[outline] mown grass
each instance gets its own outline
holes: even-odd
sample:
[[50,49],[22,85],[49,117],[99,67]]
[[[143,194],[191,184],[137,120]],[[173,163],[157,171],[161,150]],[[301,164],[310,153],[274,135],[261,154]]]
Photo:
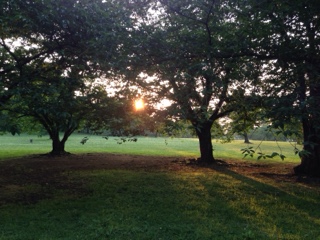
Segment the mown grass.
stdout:
[[319,191],[299,185],[281,184],[273,185],[258,181],[230,171],[220,172],[197,170],[192,171],[166,172],[132,171],[128,170],[99,170],[87,172],[77,172],[69,173],[69,177],[74,181],[85,181],[88,194],[81,197],[59,193],[55,198],[44,200],[32,205],[4,205],[0,207],[0,239],[193,239],[319,239],[320,233],[320,212]]
[[[93,135],[73,134],[66,143],[66,150],[72,153],[91,153],[96,152],[115,153],[135,155],[164,156],[179,156],[195,158],[199,156],[199,147],[198,140],[193,138],[166,138],[138,137],[138,142],[127,142],[119,144],[121,138],[113,137],[109,137],[108,140],[100,136]],[[262,142],[253,140],[251,145],[244,144],[242,140],[237,140],[230,143],[223,143],[213,139],[214,157],[222,159],[242,159],[241,148],[252,147],[258,152],[260,151],[269,154],[275,151],[283,154],[287,157],[284,162],[298,162],[299,158],[294,153],[294,147],[291,143],[285,142],[278,142],[266,141]],[[46,136],[40,138],[36,136],[28,135],[13,136],[9,135],[2,135],[0,138],[0,159],[5,159],[24,156],[30,154],[37,154],[46,153],[51,150],[51,140]],[[90,138],[84,145],[80,144],[81,139],[86,136]],[[279,161],[280,157],[273,160]],[[262,149],[256,149],[259,145]],[[257,156],[252,159],[256,160]],[[32,143],[29,142],[32,138]],[[248,160],[251,158],[247,156]]]
[[[249,177],[227,169],[217,171],[212,169],[184,167],[178,171],[136,170],[84,170],[60,172],[62,180],[70,182],[74,189],[62,190],[49,185],[25,184],[20,190],[22,195],[33,193],[41,194],[43,189],[48,197],[36,202],[0,203],[0,239],[6,240],[31,239],[174,239],[320,239],[320,188],[289,182],[266,181]],[[107,152],[143,155],[180,156],[193,157],[198,155],[198,141],[191,139],[139,138],[138,142],[119,144],[112,138],[107,141],[97,136],[92,136],[84,146],[79,143],[83,135],[74,135],[68,143],[67,150],[75,153],[94,152]],[[16,152],[10,155],[2,154],[1,158],[49,152],[51,142],[45,138],[34,138],[33,143],[28,142],[29,136],[1,136],[1,151]],[[216,156],[220,158],[236,159],[242,157],[238,150],[245,145],[238,141],[230,144],[214,143]],[[34,174],[28,167],[17,166],[17,171]],[[273,151],[271,143],[265,142],[265,147]],[[0,175],[0,191],[9,190],[3,187]],[[283,148],[290,149],[288,143],[281,143]]]

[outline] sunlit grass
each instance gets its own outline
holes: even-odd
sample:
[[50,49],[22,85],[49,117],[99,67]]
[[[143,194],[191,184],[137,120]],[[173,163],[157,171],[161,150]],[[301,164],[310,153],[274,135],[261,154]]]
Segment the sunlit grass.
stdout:
[[[7,191],[16,191],[20,199],[47,195],[34,203],[11,203],[1,202],[0,207],[0,240],[33,239],[184,239],[303,239],[319,239],[320,229],[320,192],[318,188],[290,182],[281,182],[258,180],[227,169],[219,171],[205,168],[184,167],[177,171],[119,170],[69,170],[59,172],[55,177],[56,185],[45,185],[36,182],[19,185],[12,184],[5,187],[1,186],[2,181],[0,175],[0,188],[4,197]],[[160,138],[141,137],[135,142],[116,143],[120,140],[116,138],[105,139],[100,136],[91,136],[85,145],[79,143],[85,135],[74,134],[68,142],[66,150],[75,153],[88,153],[99,152],[140,155],[198,157],[198,139]],[[0,158],[5,159],[12,157],[50,152],[52,142],[46,137],[39,138],[26,135],[16,136],[0,135]],[[224,144],[213,140],[215,158],[226,159],[242,159],[240,149],[249,146],[256,148],[260,142],[247,145],[240,141]],[[287,159],[283,162],[295,161],[292,146],[288,143],[278,143]],[[37,173],[20,163],[15,170],[26,175],[16,175],[27,177]],[[279,151],[275,142],[262,142],[262,151],[268,152]],[[72,189],[57,188],[67,183]]]
[[[114,153],[136,155],[165,156],[177,156],[194,158],[199,157],[199,144],[197,139],[191,138],[170,138],[138,137],[138,142],[127,142],[123,143],[118,137],[109,137],[107,140],[101,136],[93,135],[73,134],[66,143],[66,150],[72,153],[90,153],[97,152]],[[278,142],[266,141],[261,143],[260,141],[253,141],[251,145],[244,144],[242,140],[237,140],[230,143],[222,143],[213,139],[214,157],[221,159],[242,159],[241,148],[252,147],[258,152],[262,151],[267,154],[274,152],[280,152],[286,156],[285,162],[298,162],[299,158],[294,153],[294,146],[287,142]],[[13,136],[9,135],[2,135],[0,138],[0,159],[19,157],[26,155],[48,153],[51,149],[51,141],[46,135],[40,138],[36,136],[28,135]],[[90,139],[83,145],[80,143],[81,139],[86,136]],[[281,161],[279,157],[271,161]],[[255,149],[260,145],[262,149]],[[256,160],[256,156],[251,160]],[[29,142],[32,138],[32,143]]]
[[[4,135],[0,135],[0,159],[16,157],[20,157],[25,155],[36,154],[40,154],[49,152],[51,148],[51,142],[49,138],[47,137],[38,138],[37,136],[27,135],[17,135],[13,136],[8,134]],[[31,138],[33,143],[29,143]]]
[[251,141],[251,144],[246,144],[241,140],[236,140],[229,143],[221,143],[218,141],[213,141],[214,147],[214,152],[215,156],[219,158],[234,159],[239,159],[243,158],[241,151],[241,149],[251,147],[255,150],[256,153],[252,159],[249,155],[245,158],[249,160],[255,160],[256,162],[258,156],[257,153],[261,152],[265,154],[270,154],[274,152],[285,155],[285,160],[283,161],[278,156],[273,159],[266,159],[263,161],[269,161],[290,162],[296,162],[300,161],[299,157],[294,152],[295,147],[300,148],[301,150],[301,146],[297,145],[294,143],[285,142],[267,141]]
[[319,191],[298,185],[290,186],[284,183],[276,185],[271,185],[251,179],[233,172],[221,172],[185,169],[177,172],[155,172],[120,170],[101,170],[68,173],[71,181],[80,184],[86,181],[86,188],[90,194],[80,197],[61,194],[52,199],[44,200],[32,205],[4,205],[0,207],[0,239],[175,239],[319,239],[320,233],[320,212],[315,210],[320,208]]

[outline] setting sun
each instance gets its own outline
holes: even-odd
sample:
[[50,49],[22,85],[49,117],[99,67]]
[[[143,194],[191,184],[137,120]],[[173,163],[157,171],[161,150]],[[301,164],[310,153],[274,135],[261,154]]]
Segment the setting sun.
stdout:
[[142,110],[144,107],[144,103],[142,99],[139,99],[135,100],[135,109],[138,110]]

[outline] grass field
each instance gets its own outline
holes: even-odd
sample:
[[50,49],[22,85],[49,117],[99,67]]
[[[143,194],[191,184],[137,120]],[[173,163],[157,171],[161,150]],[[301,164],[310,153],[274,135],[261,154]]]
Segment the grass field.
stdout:
[[72,181],[85,181],[91,193],[85,196],[80,196],[58,192],[53,199],[45,200],[29,205],[12,204],[0,206],[0,239],[98,239],[191,239],[300,239],[320,239],[320,233],[319,192],[299,186],[291,186],[284,184],[275,186],[244,177],[236,174],[214,173],[204,173],[200,171],[171,173],[116,170],[105,171],[83,172],[74,173],[69,176]]
[[[0,240],[37,239],[43,240],[104,239],[169,239],[193,240],[220,239],[298,239],[320,239],[320,192],[319,185],[306,185],[296,182],[278,181],[268,178],[257,178],[245,175],[235,171],[183,166],[177,170],[133,169],[105,169],[50,171],[49,165],[35,171],[32,165],[23,165],[23,159],[13,166],[8,158],[32,154],[46,153],[50,151],[50,141],[46,137],[38,138],[26,135],[13,137],[6,135],[0,137],[0,158],[7,161],[0,162]],[[84,135],[73,135],[67,145],[67,150],[74,153],[100,152],[139,155],[196,157],[198,153],[198,142],[194,139],[139,138],[137,143],[117,144],[115,139],[111,137],[108,141],[98,136],[89,136],[89,140],[84,146],[79,143]],[[234,160],[241,158],[240,149],[247,145],[237,141],[232,143],[224,144],[214,142],[216,157]],[[283,162],[297,162],[288,143],[281,143],[282,152],[289,157],[287,161],[271,160],[279,163],[280,169]],[[264,151],[274,151],[273,142],[266,142],[262,144]],[[3,166],[11,170],[10,174],[5,170],[11,181],[7,182],[2,171]],[[38,174],[43,175],[43,181],[37,182],[33,177]],[[1,200],[12,195],[12,199]],[[34,196],[38,201],[31,201]],[[33,143],[28,142],[33,137]],[[54,158],[45,161],[55,161]]]
[[[189,138],[163,138],[139,137],[137,142],[128,142],[121,144],[117,143],[120,138],[111,137],[107,140],[100,136],[92,135],[74,134],[68,139],[66,146],[66,150],[72,153],[91,153],[95,152],[118,153],[135,155],[168,156],[181,156],[194,158],[199,156],[198,140]],[[36,136],[28,135],[13,136],[9,135],[2,135],[0,138],[0,159],[6,159],[14,157],[18,157],[31,154],[37,154],[46,153],[51,150],[51,140],[46,136],[40,138]],[[214,150],[214,157],[221,159],[239,159],[244,158],[240,150],[249,146],[255,148],[262,142],[256,141],[249,145],[244,144],[242,140],[237,140],[230,143],[223,143],[213,140]],[[286,157],[285,162],[298,162],[299,158],[294,153],[294,148],[291,143],[283,142],[274,142],[266,141],[261,143],[261,150],[257,149],[256,152],[262,151],[269,154],[275,151],[283,153]],[[80,144],[81,139],[86,136],[90,138],[84,145]],[[272,161],[277,161],[281,158],[276,158]],[[29,143],[31,138],[34,143]]]

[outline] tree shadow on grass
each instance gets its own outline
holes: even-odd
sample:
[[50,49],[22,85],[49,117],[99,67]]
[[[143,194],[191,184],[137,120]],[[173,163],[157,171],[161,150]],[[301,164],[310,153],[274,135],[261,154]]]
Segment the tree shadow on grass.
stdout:
[[[258,208],[268,210],[268,208],[273,209],[270,213],[269,217],[275,215],[269,219],[278,219],[283,222],[274,222],[282,232],[286,232],[286,224],[291,224],[291,226],[299,232],[300,231],[305,232],[306,236],[308,231],[301,226],[310,226],[309,230],[315,233],[318,233],[313,236],[320,236],[320,211],[320,193],[318,184],[314,187],[315,182],[313,178],[310,182],[302,181],[303,185],[299,184],[302,179],[289,173],[269,173],[261,172],[259,177],[260,178],[246,176],[231,169],[229,164],[224,161],[218,161],[218,164],[206,165],[202,165],[199,167],[204,168],[211,169],[239,181],[241,187],[237,187],[246,193],[241,197],[245,198],[247,197],[256,202]],[[230,202],[231,194],[226,193],[226,202]],[[260,176],[267,177],[273,181],[266,181],[262,178]],[[279,179],[287,179],[291,177],[290,181],[279,181]],[[292,181],[293,177],[297,181]],[[306,183],[310,183],[312,187],[310,185],[306,185]],[[247,206],[243,206],[244,210]]]
[[[117,169],[103,168],[105,160],[94,168],[82,167],[91,163],[86,160],[76,159],[72,162],[53,162],[33,161],[28,164],[14,162],[10,165],[2,165],[0,172],[6,175],[10,181],[22,187],[33,186],[34,190],[26,189],[26,202],[22,198],[9,208],[8,213],[2,215],[0,231],[4,236],[11,236],[13,229],[19,229],[18,233],[26,234],[26,239],[46,237],[53,238],[75,239],[74,233],[84,239],[225,239],[316,239],[320,234],[319,193],[303,186],[274,184],[250,177],[233,170],[227,162],[207,166],[187,165],[176,168],[170,165],[172,170],[157,169],[137,168],[123,168],[124,163],[130,163],[135,159],[131,158],[117,164]],[[83,168],[75,169],[69,174],[67,169],[76,163]],[[32,207],[21,210],[20,202],[29,204],[33,203]],[[48,190],[48,195],[43,198],[36,195]],[[57,190],[63,190],[62,197],[54,195]],[[17,219],[14,225],[10,222],[13,217]],[[35,196],[36,202],[31,202],[31,196]],[[5,204],[0,211],[7,211]],[[47,164],[57,164],[56,168]],[[82,191],[87,194],[79,195]],[[48,229],[55,229],[50,233]],[[122,169],[118,169],[120,163]]]
[[78,197],[84,196],[90,194],[80,179],[75,181],[69,177],[65,172],[60,169],[54,169],[50,167],[50,164],[40,164],[36,162],[13,161],[9,161],[0,165],[0,205],[13,204],[19,204],[26,205],[35,204],[43,200],[52,199],[61,193],[69,196]]

